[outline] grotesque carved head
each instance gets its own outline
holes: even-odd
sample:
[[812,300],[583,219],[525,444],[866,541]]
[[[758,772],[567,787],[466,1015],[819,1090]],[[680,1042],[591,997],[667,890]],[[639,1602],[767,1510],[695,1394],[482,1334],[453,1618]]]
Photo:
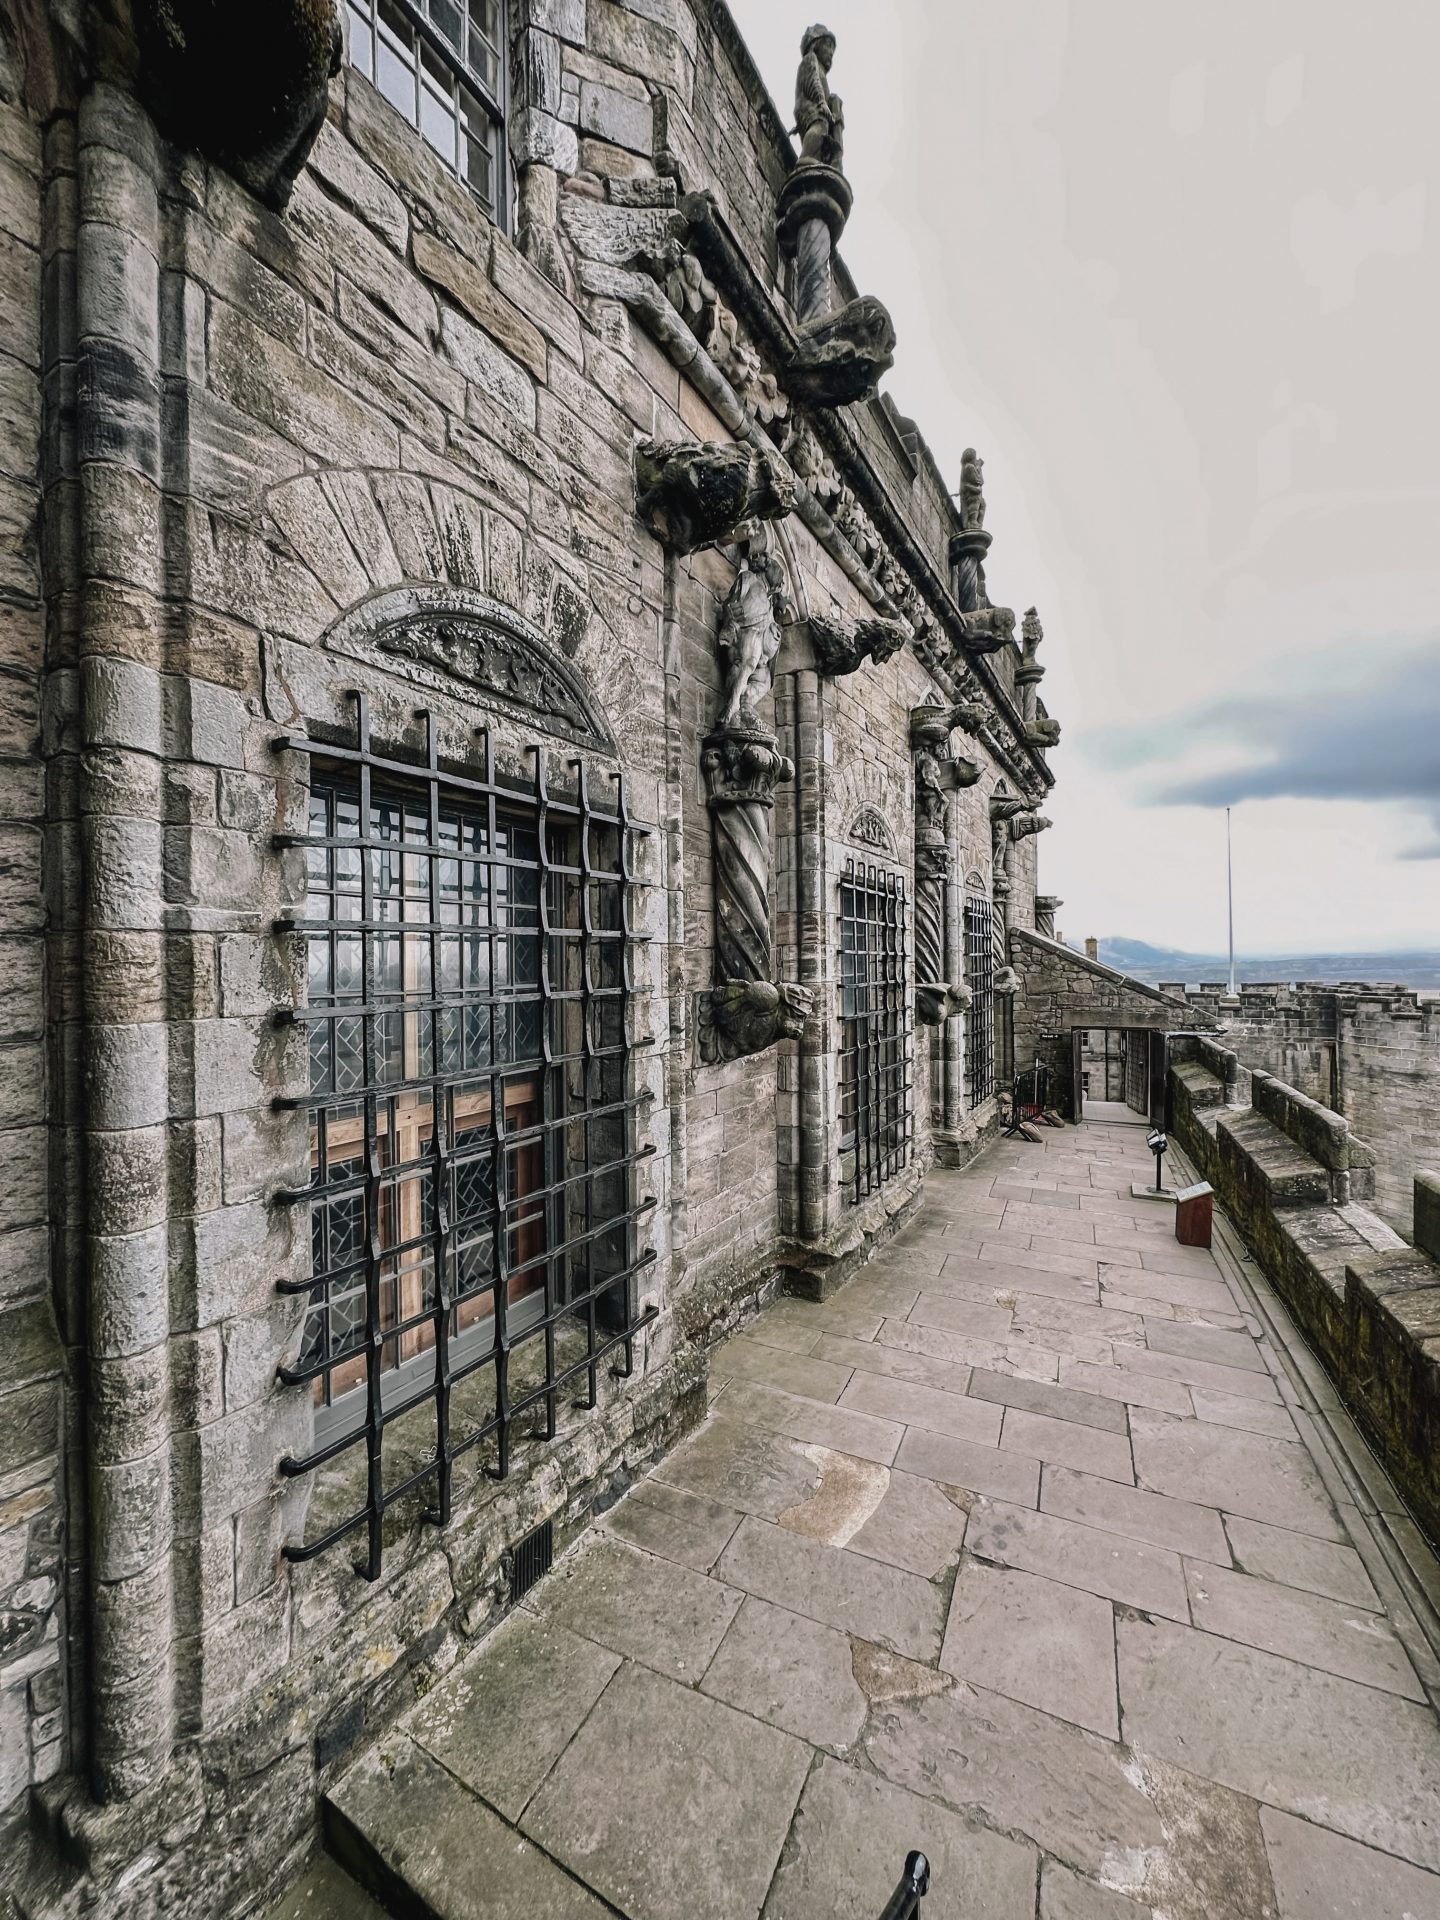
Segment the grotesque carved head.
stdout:
[[776,1038],[798,1040],[802,1035],[805,1023],[813,1009],[814,997],[813,990],[795,983],[780,983],[777,989]]

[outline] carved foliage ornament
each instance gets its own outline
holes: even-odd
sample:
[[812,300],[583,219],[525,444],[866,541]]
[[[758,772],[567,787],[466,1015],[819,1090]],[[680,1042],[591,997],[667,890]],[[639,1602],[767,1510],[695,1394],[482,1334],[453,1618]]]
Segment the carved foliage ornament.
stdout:
[[340,68],[344,41],[335,0],[160,0],[135,0],[134,16],[141,61],[141,88],[158,125],[170,139],[205,154],[269,207],[283,209],[325,120],[329,80]]
[[379,595],[343,618],[324,639],[327,649],[393,666],[401,662],[416,682],[454,694],[457,685],[470,695],[511,710],[545,730],[580,745],[614,754],[616,748],[611,728],[579,673],[533,628],[510,609],[473,590],[456,587],[410,587]]
[[635,263],[656,278],[669,300],[755,419],[767,426],[787,416],[790,405],[773,375],[765,370],[760,355],[744,334],[734,314],[724,304],[699,259],[674,238],[659,252],[642,254]]

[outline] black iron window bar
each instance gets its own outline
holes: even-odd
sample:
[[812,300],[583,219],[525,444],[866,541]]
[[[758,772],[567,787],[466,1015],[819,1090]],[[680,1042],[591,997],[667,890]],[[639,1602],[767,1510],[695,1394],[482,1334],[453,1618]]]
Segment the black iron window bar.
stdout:
[[909,1160],[913,1132],[910,1035],[906,1016],[907,938],[905,882],[898,872],[848,860],[841,885],[841,1036],[839,1087],[841,1182],[855,1202],[860,1201],[902,1170]]
[[[310,1188],[281,1197],[311,1204],[312,1275],[279,1286],[309,1298],[301,1356],[280,1378],[312,1389],[316,1402],[315,1445],[281,1464],[287,1477],[316,1472],[354,1448],[365,1450],[365,1499],[313,1541],[287,1548],[290,1559],[307,1561],[364,1528],[366,1577],[379,1577],[384,1516],[399,1500],[428,1489],[427,1521],[449,1523],[455,1462],[486,1445],[491,1476],[507,1476],[516,1437],[556,1437],[558,1399],[583,1381],[582,1408],[597,1405],[599,1369],[631,1377],[636,1335],[657,1316],[654,1306],[636,1314],[637,1280],[657,1256],[639,1245],[639,1224],[657,1203],[635,1200],[636,1168],[655,1148],[637,1148],[633,1061],[632,1014],[640,881],[634,864],[642,828],[630,815],[619,775],[612,807],[595,802],[583,762],[569,762],[570,782],[552,789],[543,748],[533,746],[528,780],[498,774],[492,735],[482,728],[476,775],[441,770],[434,717],[425,713],[426,762],[386,758],[372,748],[367,700],[357,694],[353,745],[287,736],[277,747],[311,756],[310,831],[281,840],[306,851],[307,909],[278,923],[307,942],[310,995],[296,1018],[310,1032],[310,1097],[312,1154]],[[386,1484],[386,1440],[405,1420],[402,1470]]]
[[974,1110],[992,1096],[995,1086],[995,1009],[994,982],[996,962],[993,907],[988,898],[978,894],[966,894],[964,908],[966,980],[973,996],[966,1023],[966,1084],[969,1109]]

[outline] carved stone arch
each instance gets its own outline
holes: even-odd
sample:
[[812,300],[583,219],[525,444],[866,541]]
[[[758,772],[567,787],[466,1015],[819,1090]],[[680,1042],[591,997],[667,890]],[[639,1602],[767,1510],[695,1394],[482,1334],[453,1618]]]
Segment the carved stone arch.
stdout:
[[864,803],[854,815],[845,835],[848,843],[879,853],[891,861],[898,861],[899,857],[894,835],[883,813],[875,806]]
[[473,589],[449,585],[405,585],[369,596],[343,614],[322,637],[323,649],[405,675],[412,683],[451,695],[464,694],[583,749],[613,757],[619,753],[614,732],[600,702],[583,675],[531,623],[500,602]]

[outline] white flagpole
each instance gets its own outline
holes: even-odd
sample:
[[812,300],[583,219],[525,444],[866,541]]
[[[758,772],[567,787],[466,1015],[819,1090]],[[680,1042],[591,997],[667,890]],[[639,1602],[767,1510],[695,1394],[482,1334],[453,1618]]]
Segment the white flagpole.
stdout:
[[1234,937],[1233,891],[1233,867],[1231,849],[1231,807],[1226,807],[1227,853],[1227,891],[1229,938],[1229,976],[1228,991],[1231,998],[1236,996],[1236,979]]

